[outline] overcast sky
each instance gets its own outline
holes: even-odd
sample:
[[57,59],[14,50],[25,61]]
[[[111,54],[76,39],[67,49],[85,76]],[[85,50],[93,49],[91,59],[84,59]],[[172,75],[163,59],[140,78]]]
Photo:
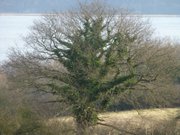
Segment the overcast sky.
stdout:
[[[0,13],[43,13],[54,12],[54,11],[58,12],[62,12],[77,6],[78,1],[83,1],[81,2],[87,1],[85,2],[90,2],[93,0],[0,0]],[[180,0],[102,0],[113,7],[117,8],[120,7],[127,8],[131,11],[138,13],[147,14],[179,14],[180,16]]]

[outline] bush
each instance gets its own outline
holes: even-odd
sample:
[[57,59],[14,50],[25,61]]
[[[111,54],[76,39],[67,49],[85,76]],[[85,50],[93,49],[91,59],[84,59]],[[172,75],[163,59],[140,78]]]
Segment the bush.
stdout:
[[40,128],[41,130],[42,125],[40,120],[38,118],[32,111],[27,108],[20,108],[18,111],[19,119],[19,121],[18,119],[20,125],[18,129],[16,131],[14,135],[22,135],[26,134],[27,135],[36,135],[39,130]]

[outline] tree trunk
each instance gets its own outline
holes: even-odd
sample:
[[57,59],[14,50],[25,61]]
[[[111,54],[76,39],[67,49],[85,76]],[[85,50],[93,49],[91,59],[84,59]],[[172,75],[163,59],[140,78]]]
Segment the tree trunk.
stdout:
[[92,133],[92,127],[97,124],[97,120],[98,120],[97,114],[95,110],[95,109],[92,108],[84,104],[82,105],[81,105],[76,108],[74,108],[74,114],[76,119],[76,123],[77,135],[91,135]]
[[76,127],[77,126],[76,128],[77,130],[76,134],[79,135],[90,135],[91,131],[90,133],[90,127],[87,125],[81,123],[77,123]]

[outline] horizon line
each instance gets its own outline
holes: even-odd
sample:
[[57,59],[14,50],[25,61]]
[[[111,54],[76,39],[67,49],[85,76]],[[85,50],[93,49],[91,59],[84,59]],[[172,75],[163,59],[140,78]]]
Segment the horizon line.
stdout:
[[[57,14],[55,13],[0,13],[0,16],[37,16],[50,15]],[[137,16],[142,16],[146,17],[147,16],[148,17],[149,16],[153,17],[151,16],[158,17],[180,17],[180,14],[131,14]]]

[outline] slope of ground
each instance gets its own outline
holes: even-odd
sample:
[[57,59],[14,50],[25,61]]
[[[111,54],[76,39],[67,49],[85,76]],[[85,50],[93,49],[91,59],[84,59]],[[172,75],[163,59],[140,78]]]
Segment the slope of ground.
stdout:
[[[111,135],[120,135],[118,134],[127,135],[125,134],[144,135],[180,135],[180,128],[179,130],[180,124],[179,118],[180,116],[180,108],[169,108],[165,109],[157,109],[139,110],[129,111],[117,112],[113,112],[103,113],[98,116],[101,120],[98,126],[93,127],[91,133],[97,134],[98,135],[102,135],[106,134]],[[69,135],[74,134],[75,128],[75,123],[72,117],[62,117],[60,118],[55,118],[49,119],[47,125],[53,130],[54,134],[62,134],[64,133]]]

